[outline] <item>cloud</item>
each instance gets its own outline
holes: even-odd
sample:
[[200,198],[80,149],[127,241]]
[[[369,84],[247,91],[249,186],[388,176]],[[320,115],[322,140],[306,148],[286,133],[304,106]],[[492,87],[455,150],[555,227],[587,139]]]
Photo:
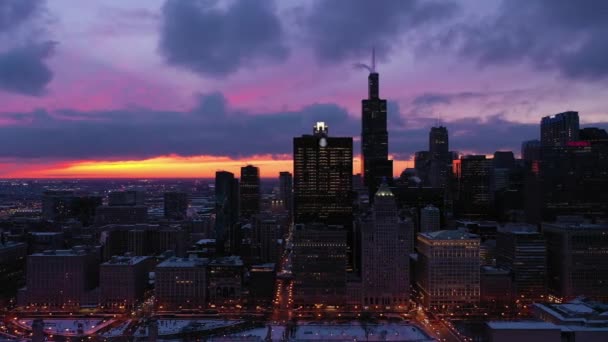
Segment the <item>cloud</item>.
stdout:
[[49,68],[44,62],[53,53],[55,44],[56,43],[48,41],[43,43],[32,43],[26,46],[12,49],[4,53],[0,53],[0,89],[25,95],[38,96],[44,94],[46,85],[52,80],[53,74]]
[[318,58],[323,62],[331,63],[368,57],[372,48],[375,47],[380,57],[385,57],[398,45],[404,34],[449,17],[456,13],[458,8],[455,2],[449,1],[389,0],[378,1],[358,0],[322,0],[314,3],[307,17],[302,21],[304,33]]
[[227,8],[218,8],[216,1],[202,0],[185,1],[177,0],[167,0],[162,9],[162,23],[159,49],[161,53],[169,64],[185,68],[205,76],[223,77],[233,73],[242,68],[264,63],[273,63],[285,61],[289,53],[283,41],[283,29],[274,7],[274,3],[270,1],[235,1],[227,5]]
[[539,70],[555,70],[567,78],[574,79],[594,80],[603,79],[608,76],[608,61],[605,57],[608,53],[608,21],[605,16],[608,11],[608,2],[601,0],[584,0],[580,1],[560,0],[511,1],[502,1],[495,16],[490,16],[479,22],[463,23],[453,29],[448,35],[458,47],[461,55],[466,58],[473,58],[482,66],[512,63],[527,63]]
[[[8,116],[13,124],[0,126],[0,159],[7,158],[27,160],[41,158],[59,160],[137,160],[163,155],[196,156],[203,155],[239,158],[265,154],[278,155],[292,155],[292,138],[311,133],[313,124],[317,121],[328,122],[330,135],[359,137],[360,131],[360,119],[349,115],[344,108],[330,103],[310,105],[296,111],[257,113],[231,108],[221,93],[211,93],[200,96],[199,105],[189,112],[170,111],[132,110],[87,112],[65,111],[50,113],[41,110],[30,113],[16,113]],[[511,122],[499,115],[484,118],[465,118],[442,123],[449,129],[451,146],[454,150],[492,153],[499,149],[511,149],[518,152],[522,141],[538,137],[538,124],[526,124]],[[437,123],[431,118],[410,118],[406,123],[389,125],[389,149],[391,154],[407,159],[416,151],[428,149],[428,134],[430,127]],[[354,152],[359,152],[360,148],[355,141]],[[600,127],[607,127],[608,123],[599,123]],[[397,107],[393,105],[391,111],[398,111]]]
[[5,32],[13,29],[35,16],[42,8],[44,4],[44,0],[2,0],[0,3],[0,32]]

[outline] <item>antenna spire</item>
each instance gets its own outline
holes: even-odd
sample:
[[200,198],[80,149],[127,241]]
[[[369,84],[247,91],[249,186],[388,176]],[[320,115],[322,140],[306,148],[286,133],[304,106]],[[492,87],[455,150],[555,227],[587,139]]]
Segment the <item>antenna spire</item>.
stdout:
[[375,49],[373,46],[372,51],[372,57],[371,70],[374,74],[376,72],[375,65],[376,64],[375,61]]

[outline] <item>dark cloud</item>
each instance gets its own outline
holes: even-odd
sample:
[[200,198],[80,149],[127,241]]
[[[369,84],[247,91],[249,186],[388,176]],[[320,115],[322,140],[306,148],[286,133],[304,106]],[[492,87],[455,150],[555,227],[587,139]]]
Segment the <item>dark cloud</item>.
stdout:
[[509,63],[525,62],[540,70],[556,70],[568,78],[589,80],[605,78],[608,74],[608,38],[608,1],[602,0],[551,0],[517,1],[505,0],[499,7],[496,16],[487,18],[481,22],[461,24],[449,33],[450,40],[456,43],[464,57],[476,59],[481,66]]
[[33,44],[22,47],[16,48],[0,54],[0,89],[25,95],[38,96],[44,94],[46,85],[52,80],[53,74],[44,61],[53,53],[55,42],[43,42],[45,43]]
[[[314,104],[297,111],[265,113],[254,113],[229,108],[222,94],[213,93],[200,96],[199,106],[189,112],[165,112],[141,110],[89,112],[63,111],[51,114],[44,111],[29,113],[19,113],[8,116],[15,124],[0,127],[0,158],[13,158],[27,160],[33,158],[122,160],[127,159],[142,159],[160,155],[175,154],[184,156],[205,155],[244,157],[260,154],[292,154],[292,137],[311,133],[313,124],[317,121],[327,121],[332,136],[349,136],[358,137],[360,133],[360,119],[349,115],[345,109],[333,104]],[[522,141],[538,137],[539,129],[537,124],[523,124],[511,122],[498,115],[484,119],[476,118],[462,119],[443,123],[449,130],[451,147],[455,150],[491,153],[499,149],[511,149],[518,153]],[[402,158],[408,158],[416,151],[428,148],[428,134],[430,127],[437,123],[431,118],[413,118],[404,123],[389,115],[389,122],[398,123],[389,125],[390,152]],[[356,142],[354,148],[355,154],[361,150]],[[398,111],[398,107],[392,106],[392,111]],[[607,128],[607,122],[599,125]]]
[[235,1],[229,4],[227,8],[218,8],[216,1],[202,0],[183,1],[179,0],[167,0],[162,9],[162,23],[160,43],[160,51],[168,63],[188,69],[206,76],[222,77],[237,71],[244,66],[250,66],[258,63],[284,61],[289,53],[283,42],[283,30],[272,1]]
[[13,29],[34,16],[41,10],[44,4],[44,0],[2,0],[0,3],[0,32],[5,32]]
[[322,62],[339,62],[347,60],[369,57],[371,49],[375,47],[380,56],[387,56],[390,51],[398,45],[404,34],[426,25],[452,16],[458,9],[457,5],[453,1],[389,0],[378,1],[360,0],[322,0],[314,3],[308,16],[303,22],[305,34],[316,54]]

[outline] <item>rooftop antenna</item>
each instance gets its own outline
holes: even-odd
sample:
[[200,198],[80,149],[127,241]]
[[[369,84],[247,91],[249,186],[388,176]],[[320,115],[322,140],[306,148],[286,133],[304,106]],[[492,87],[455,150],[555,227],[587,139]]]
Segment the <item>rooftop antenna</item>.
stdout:
[[371,72],[375,73],[376,72],[375,65],[376,64],[375,61],[375,49],[373,46],[372,51],[372,57],[371,68]]

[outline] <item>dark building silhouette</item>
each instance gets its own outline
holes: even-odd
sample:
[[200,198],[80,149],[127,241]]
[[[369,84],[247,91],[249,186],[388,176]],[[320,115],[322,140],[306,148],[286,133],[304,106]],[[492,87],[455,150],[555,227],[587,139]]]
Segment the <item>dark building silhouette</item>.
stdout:
[[217,171],[215,181],[215,208],[216,212],[215,231],[215,237],[218,245],[217,250],[220,254],[224,253],[234,245],[235,240],[239,239],[238,234],[241,227],[237,227],[237,223],[239,216],[239,183],[232,173],[225,171]]
[[491,184],[492,168],[493,164],[491,159],[486,159],[485,155],[469,155],[461,158],[459,165],[458,175],[459,183],[459,195],[458,199],[459,205],[459,212],[463,215],[469,217],[486,217],[491,214],[492,202]]
[[422,185],[427,187],[430,183],[430,163],[431,165],[430,152],[428,151],[419,151],[415,153],[415,165],[414,167],[416,172],[416,176],[420,179]]
[[521,153],[523,161],[529,162],[538,161],[540,158],[540,147],[541,145],[539,140],[535,139],[536,140],[529,140],[522,143]]
[[279,175],[279,198],[283,203],[290,216],[293,215],[293,177],[291,173],[286,171],[282,171]]
[[164,214],[165,218],[177,220],[182,220],[186,218],[187,214],[189,198],[187,193],[183,192],[164,192]]
[[93,224],[96,208],[102,205],[102,197],[74,191],[72,190],[46,190],[42,196],[42,218],[50,221],[63,222],[70,219],[75,219],[79,221],[85,226]]
[[135,190],[128,190],[124,191],[113,191],[108,194],[108,206],[141,206],[145,205],[145,194],[143,191]]
[[578,112],[573,111],[569,111],[550,116],[546,116],[541,119],[541,143],[542,147],[557,146],[564,146],[566,143],[579,140],[579,117]]
[[437,127],[432,127],[429,134],[429,182],[432,187],[442,188],[446,188],[448,184],[451,168],[452,155],[449,151],[449,141],[447,128],[442,126]]
[[241,168],[240,189],[240,215],[244,218],[249,218],[259,213],[260,211],[260,181],[259,168],[252,165],[248,165]]
[[379,97],[379,74],[372,69],[368,77],[368,98],[362,101],[362,130],[361,137],[362,159],[362,171],[364,184],[369,190],[369,196],[371,201],[383,179],[385,179],[392,184],[393,170],[393,161],[388,159],[388,142],[387,119],[387,104],[386,100]]
[[342,227],[328,226],[321,224],[314,224],[304,225],[300,224],[295,226],[293,246],[293,261],[292,270],[294,277],[294,301],[298,304],[313,304],[320,303],[328,305],[344,305],[346,292],[346,276],[347,256],[346,233]]
[[534,230],[524,229],[514,229],[512,230],[500,230],[497,232],[496,245],[496,260],[497,266],[507,269],[511,272],[513,292],[517,299],[524,302],[529,302],[542,300],[546,294],[546,249],[544,237],[540,232]]

